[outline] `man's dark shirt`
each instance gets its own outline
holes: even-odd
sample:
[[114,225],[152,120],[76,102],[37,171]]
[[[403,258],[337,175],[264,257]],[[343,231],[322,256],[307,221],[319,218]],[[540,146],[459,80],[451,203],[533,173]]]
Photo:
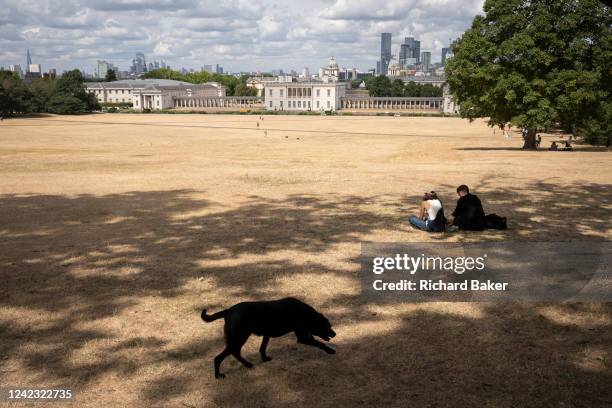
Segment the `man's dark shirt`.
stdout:
[[481,231],[485,229],[485,214],[480,199],[475,195],[468,193],[468,194],[458,199],[456,208],[452,214],[454,218],[453,224],[463,230],[470,230]]

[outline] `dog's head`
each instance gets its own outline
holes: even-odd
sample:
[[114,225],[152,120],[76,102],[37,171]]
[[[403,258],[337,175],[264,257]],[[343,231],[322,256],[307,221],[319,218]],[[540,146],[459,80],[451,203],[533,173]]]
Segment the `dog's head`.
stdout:
[[332,329],[331,324],[327,318],[321,313],[316,313],[312,330],[312,334],[323,339],[323,340],[328,341],[332,338],[336,336],[336,334]]

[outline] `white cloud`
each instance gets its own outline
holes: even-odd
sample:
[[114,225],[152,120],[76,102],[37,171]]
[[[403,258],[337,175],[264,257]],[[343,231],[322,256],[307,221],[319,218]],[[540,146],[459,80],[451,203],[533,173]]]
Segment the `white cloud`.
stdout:
[[380,32],[393,33],[393,52],[397,54],[402,37],[413,36],[421,40],[423,50],[432,51],[433,61],[439,60],[441,48],[468,28],[474,15],[481,11],[483,0],[308,0],[104,0],[0,0],[0,66],[25,63],[25,49],[30,48],[34,62],[42,63],[44,68],[70,69],[76,67],[92,72],[97,59],[105,59],[126,70],[136,52],[144,52],[148,60],[163,58],[174,67],[198,68],[205,64],[221,64],[228,70],[267,70],[278,68],[299,70],[308,65],[313,72],[327,61],[329,55],[335,55],[340,65],[364,69],[373,68],[380,53]]

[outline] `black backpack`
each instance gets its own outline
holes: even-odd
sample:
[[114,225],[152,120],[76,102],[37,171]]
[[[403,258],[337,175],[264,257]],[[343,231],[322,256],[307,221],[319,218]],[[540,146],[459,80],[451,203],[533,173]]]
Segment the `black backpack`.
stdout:
[[446,227],[446,223],[447,221],[444,215],[443,207],[439,209],[435,218],[428,226],[428,231],[431,232],[444,232]]
[[499,216],[496,214],[490,214],[485,216],[485,221],[486,227],[487,229],[491,229],[506,230],[507,228],[507,219],[508,218]]

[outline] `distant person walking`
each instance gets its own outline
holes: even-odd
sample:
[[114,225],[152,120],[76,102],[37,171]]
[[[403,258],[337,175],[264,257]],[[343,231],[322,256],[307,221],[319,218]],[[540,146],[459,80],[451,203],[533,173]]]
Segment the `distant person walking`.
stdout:
[[549,146],[549,151],[556,151],[558,150],[558,146],[556,142],[554,140],[551,144],[550,148]]

